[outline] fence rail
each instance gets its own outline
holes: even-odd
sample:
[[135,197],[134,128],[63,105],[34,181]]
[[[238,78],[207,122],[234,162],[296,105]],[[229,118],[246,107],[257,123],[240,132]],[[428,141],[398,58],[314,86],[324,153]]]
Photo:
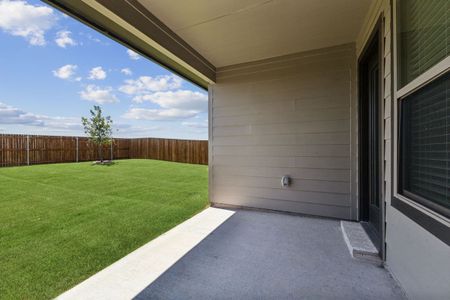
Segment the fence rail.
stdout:
[[[50,136],[26,135],[0,134],[0,167],[53,163],[74,162],[91,161],[99,159],[98,148],[85,137]],[[208,141],[186,140],[151,138],[139,138],[133,139],[119,138],[113,140],[112,145],[103,147],[103,153],[104,159],[131,159],[135,158],[152,159],[197,164],[208,164]]]

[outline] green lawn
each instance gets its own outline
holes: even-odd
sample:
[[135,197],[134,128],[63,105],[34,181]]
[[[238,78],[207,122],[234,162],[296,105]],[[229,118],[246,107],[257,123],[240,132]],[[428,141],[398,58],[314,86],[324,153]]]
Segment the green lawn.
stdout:
[[207,166],[192,165],[150,160],[121,160],[110,166],[95,166],[90,163],[78,163],[43,165],[0,169],[0,299],[44,299],[54,297],[104,268],[144,244],[207,207]]

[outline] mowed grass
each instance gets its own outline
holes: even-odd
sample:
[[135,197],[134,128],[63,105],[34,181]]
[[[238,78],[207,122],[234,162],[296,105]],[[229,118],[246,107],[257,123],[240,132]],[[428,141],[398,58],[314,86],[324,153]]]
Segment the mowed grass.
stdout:
[[48,299],[58,295],[202,210],[207,206],[207,166],[193,165],[151,160],[121,160],[110,166],[97,166],[86,163],[54,164],[0,169],[0,299]]

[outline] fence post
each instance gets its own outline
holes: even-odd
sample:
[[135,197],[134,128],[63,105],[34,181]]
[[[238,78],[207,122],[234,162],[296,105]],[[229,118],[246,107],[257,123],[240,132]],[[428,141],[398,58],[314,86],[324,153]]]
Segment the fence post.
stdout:
[[80,138],[76,137],[76,162],[79,162],[79,139]]
[[30,150],[30,138],[28,134],[27,137],[27,149],[26,147],[27,153],[27,165],[30,165],[30,152],[29,154]]
[[113,144],[114,140],[112,138],[111,140],[110,151],[111,153],[110,158],[112,162],[113,159]]

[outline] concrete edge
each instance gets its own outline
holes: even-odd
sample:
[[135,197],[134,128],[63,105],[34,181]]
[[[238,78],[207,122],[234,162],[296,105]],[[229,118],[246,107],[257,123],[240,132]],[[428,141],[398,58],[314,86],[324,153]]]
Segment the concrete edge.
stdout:
[[72,288],[57,297],[56,299],[106,299],[110,300],[117,299],[132,299],[167,270],[188,252],[236,212],[234,211],[210,207],[175,227],[134,251]]

